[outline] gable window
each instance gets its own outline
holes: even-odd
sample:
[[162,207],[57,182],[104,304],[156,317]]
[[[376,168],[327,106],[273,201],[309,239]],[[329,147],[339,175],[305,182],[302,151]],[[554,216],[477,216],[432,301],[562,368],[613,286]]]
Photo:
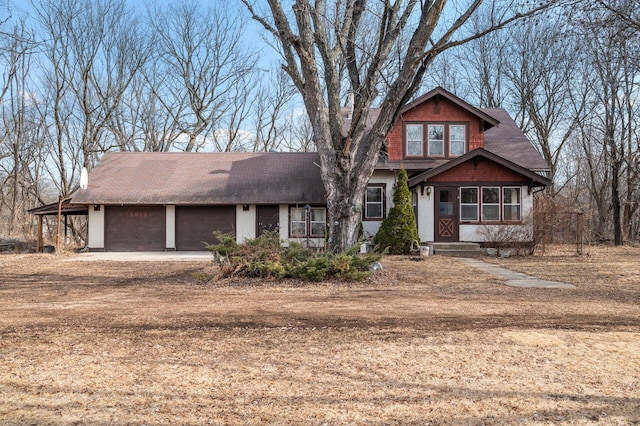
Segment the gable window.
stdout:
[[300,237],[298,238],[312,237],[321,238],[325,236],[326,222],[326,209],[323,207],[313,207],[309,209],[308,216],[307,211],[304,207],[290,207],[290,237]]
[[423,128],[422,124],[406,124],[406,138],[407,142],[406,151],[407,156],[422,156],[423,152]]
[[503,190],[503,220],[508,221],[519,221],[521,218],[521,198],[520,194],[521,188],[517,187],[504,187]]
[[431,156],[444,156],[444,125],[428,125],[428,154]]
[[500,187],[482,187],[482,221],[500,221]]
[[372,185],[367,187],[365,197],[364,220],[380,220],[384,218],[385,209],[384,208],[384,192],[385,188],[384,185],[378,185],[376,186]]
[[463,125],[449,125],[449,156],[459,156],[465,154],[465,133],[466,127]]
[[478,200],[478,188],[472,187],[462,187],[460,190],[460,217],[462,221],[478,221],[478,210],[479,205]]

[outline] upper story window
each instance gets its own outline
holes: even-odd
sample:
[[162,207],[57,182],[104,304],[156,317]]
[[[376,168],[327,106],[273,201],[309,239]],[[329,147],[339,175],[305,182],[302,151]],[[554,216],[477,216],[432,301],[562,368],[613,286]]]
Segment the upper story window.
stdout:
[[428,152],[429,156],[444,156],[444,125],[428,125]]
[[459,156],[465,154],[466,139],[465,135],[466,125],[449,125],[449,152],[450,156]]
[[422,156],[423,152],[423,124],[407,124],[406,129],[406,150],[407,156]]
[[457,157],[464,154],[467,150],[468,140],[468,125],[459,123],[432,123],[425,122],[421,123],[409,123],[405,124],[405,157]]

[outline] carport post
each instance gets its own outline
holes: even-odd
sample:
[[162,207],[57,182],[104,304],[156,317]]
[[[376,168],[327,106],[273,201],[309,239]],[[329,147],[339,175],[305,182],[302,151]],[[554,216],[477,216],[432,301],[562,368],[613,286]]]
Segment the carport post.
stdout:
[[55,246],[56,254],[59,254],[61,250],[60,247],[61,215],[62,205],[62,201],[63,199],[61,195],[59,198],[58,204],[57,223],[56,244]]
[[38,215],[38,231],[37,248],[37,252],[42,252],[43,250],[43,215],[39,214],[41,215]]

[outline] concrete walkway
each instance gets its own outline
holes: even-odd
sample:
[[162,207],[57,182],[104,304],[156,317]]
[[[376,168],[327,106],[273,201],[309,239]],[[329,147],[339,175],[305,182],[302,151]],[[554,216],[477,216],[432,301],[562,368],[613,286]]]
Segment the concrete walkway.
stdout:
[[211,252],[205,251],[176,251],[172,252],[89,252],[81,253],[76,256],[70,257],[65,260],[74,261],[128,261],[132,262],[139,261],[213,261],[213,256]]
[[480,270],[497,276],[505,280],[504,284],[511,287],[540,288],[575,288],[574,285],[562,282],[544,280],[522,273],[515,272],[499,266],[482,261],[482,260],[470,258],[460,258],[461,261]]

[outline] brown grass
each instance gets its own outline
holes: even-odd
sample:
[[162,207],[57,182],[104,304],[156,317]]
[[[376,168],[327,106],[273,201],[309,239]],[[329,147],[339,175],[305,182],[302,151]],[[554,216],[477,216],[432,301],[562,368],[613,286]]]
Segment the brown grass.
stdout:
[[531,257],[491,260],[512,269],[577,285],[574,290],[508,288],[496,277],[467,268],[455,259],[434,257],[418,263],[398,256],[384,259],[385,269],[364,283],[281,283],[247,280],[201,283],[196,278],[213,271],[208,263],[149,263],[83,262],[47,255],[0,255],[0,417],[2,424],[389,424],[640,424],[640,249],[592,247],[581,257],[564,247]]

